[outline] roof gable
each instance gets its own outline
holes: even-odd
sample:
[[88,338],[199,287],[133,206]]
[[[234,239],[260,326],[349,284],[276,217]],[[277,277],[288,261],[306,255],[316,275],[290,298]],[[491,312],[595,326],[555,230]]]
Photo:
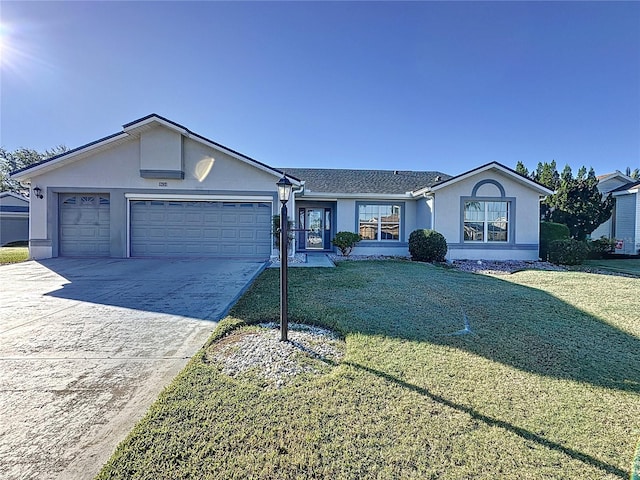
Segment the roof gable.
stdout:
[[636,179],[634,179],[634,180],[618,187],[614,189],[609,192],[614,194],[624,192],[634,193],[634,191],[637,192],[640,187],[640,180]]
[[[283,172],[191,131],[179,124],[156,114],[151,114],[123,125],[123,131],[102,138],[79,147],[49,158],[43,161],[16,171],[10,175],[18,180],[23,181],[33,176],[55,169],[60,168],[67,164],[81,159],[100,151],[134,139],[138,138],[142,132],[161,126],[176,132],[183,136],[194,140],[203,144],[221,151],[236,159],[269,173],[277,177],[281,176]],[[299,184],[299,179],[291,177],[294,184]]]
[[28,197],[9,191],[2,191],[4,192],[0,192],[0,199],[9,197],[26,202],[28,203],[29,201]]
[[634,180],[633,178],[628,176],[617,170],[616,171],[611,173],[600,175],[595,178],[597,178],[599,182],[603,182],[616,178],[620,179],[626,182],[631,182]]
[[442,181],[433,186],[414,192],[414,195],[420,195],[446,188],[454,184],[483,172],[493,170],[501,173],[509,177],[515,181],[536,191],[541,195],[550,195],[554,192],[541,184],[528,178],[509,168],[497,162],[491,162],[458,175]]
[[10,191],[6,191],[4,192],[0,192],[0,211],[3,212],[20,213],[24,213],[29,212],[29,207],[30,203],[28,198]]

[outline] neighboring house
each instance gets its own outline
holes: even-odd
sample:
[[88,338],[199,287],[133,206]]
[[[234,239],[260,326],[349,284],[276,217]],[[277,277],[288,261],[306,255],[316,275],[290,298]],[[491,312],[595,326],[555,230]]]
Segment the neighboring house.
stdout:
[[[154,114],[124,125],[122,131],[16,172],[12,177],[42,190],[44,199],[34,199],[31,209],[30,253],[34,259],[64,256],[152,257],[171,256],[217,256],[267,260],[273,252],[272,217],[280,212],[275,184],[285,171],[264,164],[192,132],[176,123]],[[339,231],[359,232],[364,237],[353,254],[408,255],[408,235],[416,228],[432,228],[444,234],[449,245],[448,259],[538,259],[539,199],[553,192],[498,163],[493,162],[453,178],[441,172],[414,172],[385,170],[285,169],[295,188],[288,207],[298,232],[294,240],[296,252],[332,252],[331,238]]]
[[615,239],[616,243],[615,253],[622,254],[638,254],[640,250],[640,197],[639,193],[640,187],[640,180],[634,179],[617,171],[612,173],[604,175],[598,177],[598,188],[601,193],[606,194],[611,193],[615,201],[614,208],[611,218],[597,228],[591,235],[592,240],[603,237]]
[[29,199],[12,192],[0,192],[0,246],[19,241],[27,241],[29,238]]

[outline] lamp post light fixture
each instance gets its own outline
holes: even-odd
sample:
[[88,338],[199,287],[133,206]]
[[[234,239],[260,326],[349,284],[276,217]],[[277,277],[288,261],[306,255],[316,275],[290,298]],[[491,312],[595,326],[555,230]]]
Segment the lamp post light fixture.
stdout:
[[34,196],[40,199],[43,199],[42,189],[38,186],[36,186],[33,190]]
[[288,249],[288,217],[287,206],[292,190],[292,184],[285,173],[282,178],[276,183],[278,191],[278,196],[281,203],[280,220],[280,317],[281,341],[288,341],[288,279],[287,275]]

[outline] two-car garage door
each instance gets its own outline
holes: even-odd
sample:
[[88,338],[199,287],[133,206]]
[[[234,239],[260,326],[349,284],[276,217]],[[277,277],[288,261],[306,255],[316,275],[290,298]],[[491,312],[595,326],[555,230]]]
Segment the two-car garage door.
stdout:
[[[267,260],[271,253],[272,238],[271,233],[271,220],[272,208],[270,202],[204,201],[195,201],[152,199],[130,199],[129,204],[129,235],[130,257],[236,257],[257,260]],[[108,194],[63,194],[60,199],[60,256],[109,256],[111,248],[111,230],[115,217],[110,215],[110,198]],[[123,228],[127,219],[122,216]]]
[[132,257],[184,256],[238,257],[263,260],[269,259],[271,251],[271,203],[263,202],[188,201],[154,200],[130,200],[130,253]]

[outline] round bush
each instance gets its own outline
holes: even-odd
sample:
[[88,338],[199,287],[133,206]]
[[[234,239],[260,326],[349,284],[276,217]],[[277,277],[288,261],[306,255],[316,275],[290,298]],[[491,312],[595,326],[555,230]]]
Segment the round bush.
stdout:
[[556,264],[565,265],[580,265],[586,259],[589,252],[589,248],[586,242],[573,239],[566,239],[564,240],[556,240],[550,243],[549,248],[549,261]]
[[413,260],[427,262],[443,262],[445,258],[448,249],[445,237],[435,230],[423,229],[419,229],[412,232],[409,237],[409,251]]
[[362,240],[362,237],[358,234],[351,232],[343,231],[337,233],[331,243],[338,248],[343,256],[348,256],[357,243]]
[[589,248],[589,253],[588,258],[593,259],[600,259],[604,258],[607,254],[611,254],[615,252],[615,246],[616,240],[607,238],[603,236],[600,238],[592,241],[588,244]]

